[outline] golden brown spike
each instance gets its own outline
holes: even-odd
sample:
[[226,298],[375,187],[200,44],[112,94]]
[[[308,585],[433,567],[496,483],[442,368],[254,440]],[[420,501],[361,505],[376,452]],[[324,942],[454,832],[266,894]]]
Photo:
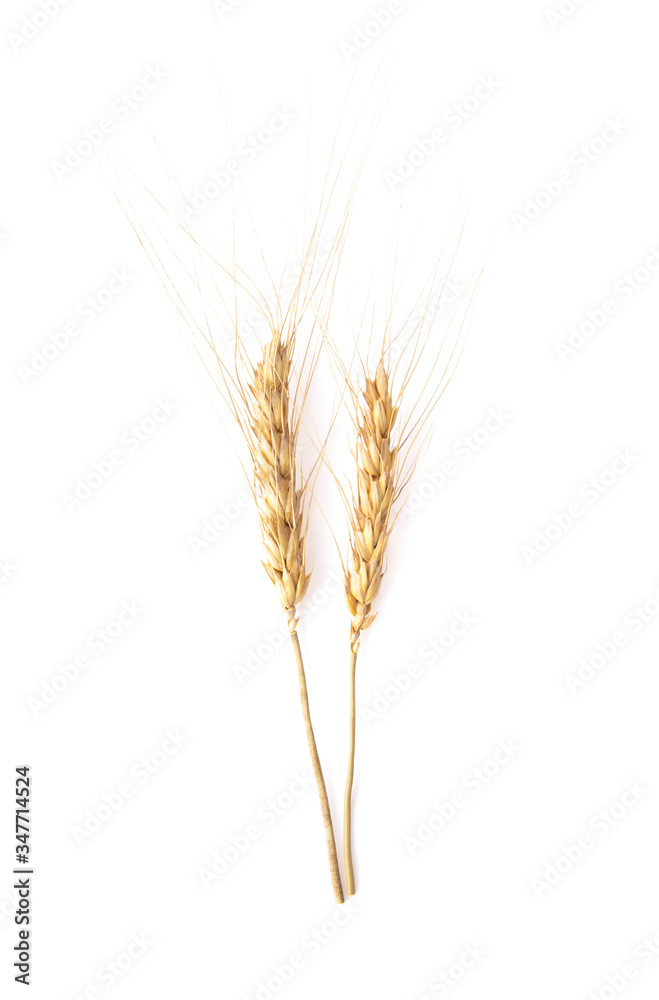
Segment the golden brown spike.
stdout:
[[378,365],[373,379],[367,379],[359,409],[357,452],[357,487],[350,518],[350,553],[345,576],[346,599],[351,616],[350,650],[355,655],[359,647],[361,632],[372,624],[376,615],[371,613],[372,604],[378,594],[383,573],[386,548],[391,529],[390,520],[396,489],[398,448],[393,439],[397,410],[393,405],[389,374],[382,358]]
[[275,332],[264,348],[262,356],[255,369],[250,389],[253,400],[252,423],[255,493],[262,538],[265,550],[264,568],[277,590],[280,603],[287,613],[290,633],[297,631],[296,605],[305,595],[310,580],[305,568],[305,541],[303,527],[303,490],[296,481],[296,468],[294,444],[294,430],[291,424],[289,379],[292,361],[290,340]]
[[305,565],[304,508],[304,489],[297,483],[295,447],[296,430],[291,413],[290,377],[294,339],[276,330],[263,349],[262,355],[255,368],[249,388],[251,427],[250,451],[253,458],[254,476],[254,493],[265,552],[264,568],[277,590],[280,602],[287,614],[297,668],[302,710],[310,754],[318,789],[335,901],[343,904],[344,898],[329,802],[311,720],[305,674],[297,630],[296,605],[305,595],[310,580]]

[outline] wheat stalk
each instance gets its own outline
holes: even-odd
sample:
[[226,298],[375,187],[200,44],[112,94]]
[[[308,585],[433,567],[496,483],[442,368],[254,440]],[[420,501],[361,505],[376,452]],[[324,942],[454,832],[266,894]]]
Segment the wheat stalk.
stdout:
[[[349,555],[344,567],[346,603],[350,614],[349,735],[348,763],[344,799],[343,854],[348,896],[356,893],[352,851],[352,791],[354,778],[356,713],[356,666],[362,633],[374,623],[377,613],[373,609],[386,568],[388,542],[401,507],[401,498],[411,482],[419,456],[418,443],[427,422],[452,377],[464,349],[464,335],[473,307],[482,269],[474,281],[447,361],[438,379],[436,373],[448,331],[437,349],[408,415],[401,419],[403,398],[416,373],[423,370],[423,361],[435,317],[423,333],[428,307],[451,271],[439,279],[439,260],[426,286],[426,302],[421,319],[410,330],[397,362],[392,360],[392,313],[388,317],[372,376],[363,360],[364,387],[360,392],[355,388],[346,368],[326,330],[325,338],[346,389],[353,400],[355,444],[353,452],[356,479],[350,500],[341,488],[348,511],[349,533]],[[394,385],[402,361],[402,375]],[[398,336],[406,331],[403,323]],[[459,315],[457,306],[452,319]],[[423,402],[424,392],[429,398]]]
[[304,492],[296,480],[296,429],[291,423],[290,400],[291,341],[276,331],[265,346],[262,357],[256,366],[250,387],[253,403],[251,418],[251,448],[254,459],[255,494],[262,539],[265,551],[264,567],[277,592],[282,607],[286,613],[297,666],[301,701],[309,749],[321,804],[333,888],[336,901],[343,904],[344,899],[329,802],[311,720],[304,667],[297,632],[296,606],[304,598],[310,579],[305,567]]
[[381,358],[373,379],[366,379],[359,416],[357,452],[357,489],[350,517],[350,551],[345,577],[345,596],[351,617],[350,640],[350,718],[348,771],[344,796],[344,863],[348,896],[356,893],[352,855],[352,835],[351,810],[355,752],[355,687],[356,665],[361,633],[372,624],[376,616],[370,609],[380,590],[396,487],[398,449],[393,437],[398,410],[393,404],[387,370]]

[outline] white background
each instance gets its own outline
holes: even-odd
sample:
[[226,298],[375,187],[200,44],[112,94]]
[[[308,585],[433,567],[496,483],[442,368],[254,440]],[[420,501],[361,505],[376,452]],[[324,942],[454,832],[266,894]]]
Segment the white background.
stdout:
[[[397,526],[378,620],[362,642],[358,679],[359,727],[355,811],[356,898],[350,919],[337,930],[315,790],[307,791],[208,889],[198,874],[309,766],[290,650],[276,639],[282,616],[258,559],[255,519],[248,506],[197,556],[189,539],[244,491],[243,481],[206,384],[193,367],[165,295],[115,199],[98,150],[58,179],[55,166],[93,123],[110,115],[114,145],[148,187],[167,191],[152,135],[187,196],[231,157],[231,144],[263,127],[277,107],[294,113],[296,120],[242,171],[245,192],[276,269],[281,269],[306,188],[321,179],[357,61],[346,47],[371,17],[369,4],[244,1],[227,14],[207,3],[71,1],[43,22],[34,2],[10,0],[2,6],[3,280],[1,615],[3,629],[0,935],[2,995],[23,995],[13,980],[12,769],[26,762],[33,768],[33,993],[34,997],[269,997],[265,983],[298,952],[305,964],[276,995],[310,996],[579,998],[616,995],[606,976],[637,1000],[658,996],[659,962],[641,943],[658,932],[657,611],[657,208],[656,30],[650,3],[584,2],[554,25],[558,2],[410,2],[364,46],[342,129],[352,124],[372,80],[387,99],[367,160],[336,298],[360,309],[396,221],[419,242],[404,292],[412,301],[447,238],[455,204],[470,203],[457,273],[465,282],[488,254],[467,350],[438,412],[437,428],[417,483],[419,508]],[[347,727],[347,612],[331,576],[340,564],[323,519],[313,515],[309,543],[314,562],[308,624],[301,628],[314,722],[339,832]],[[78,508],[68,513],[63,498],[161,398],[177,404],[168,419]],[[403,203],[384,176],[438,125],[448,137],[406,181]],[[128,779],[135,793],[81,845],[74,830]],[[87,642],[132,600],[142,611],[101,656]],[[225,191],[203,216],[218,246],[230,253],[231,195]],[[114,268],[131,276],[126,288],[90,323],[77,310],[106,286]],[[477,87],[481,75],[497,82],[492,96],[456,129],[444,117]],[[459,611],[476,621],[434,664],[423,653]],[[72,320],[81,332],[39,372],[26,378],[25,366]],[[458,790],[465,803],[420,849],[406,844]],[[584,513],[533,558],[523,551],[576,501]],[[116,108],[151,69],[167,76],[124,120]],[[33,707],[67,664],[86,651],[89,664],[42,709]],[[468,776],[492,757],[501,739],[519,748],[484,787]],[[139,761],[161,748],[169,730],[188,738],[145,782]],[[618,449],[634,457],[592,503],[582,488],[613,466]],[[150,942],[118,980],[107,971],[136,933]],[[594,817],[620,799],[628,782],[643,790],[606,830]],[[476,452],[464,438],[483,426],[491,407],[507,416]],[[556,345],[582,324],[593,335],[562,361]],[[594,656],[597,668],[574,694],[565,678]],[[425,667],[401,695],[391,684],[413,662]],[[574,863],[561,852],[587,834],[592,846]],[[258,670],[241,684],[236,671],[261,646]],[[604,664],[597,647],[621,631],[624,642]],[[455,963],[476,942],[484,955],[472,969]],[[327,500],[343,545],[342,512],[326,482]],[[609,119],[619,122],[614,141],[591,145]],[[442,486],[427,485],[448,459],[455,471]],[[610,300],[610,314],[598,329],[586,324]],[[558,195],[532,208],[546,181]],[[308,935],[325,925],[322,947],[310,948]],[[549,864],[559,866],[552,888],[541,887]],[[350,344],[350,329],[333,329],[338,344]],[[572,182],[561,191],[555,179],[567,169]],[[450,991],[434,977],[449,969]]]

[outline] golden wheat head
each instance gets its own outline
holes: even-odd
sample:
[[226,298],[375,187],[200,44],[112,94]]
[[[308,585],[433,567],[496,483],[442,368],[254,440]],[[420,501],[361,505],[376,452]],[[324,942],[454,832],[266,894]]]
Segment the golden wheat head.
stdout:
[[290,340],[276,331],[263,350],[263,354],[254,370],[253,381],[250,387],[253,398],[252,425],[255,491],[261,533],[265,551],[264,568],[277,590],[279,599],[288,616],[290,632],[297,630],[296,606],[305,595],[310,580],[305,568],[305,542],[303,526],[303,490],[296,481],[295,434],[291,421],[289,380],[292,360]]
[[350,517],[350,551],[345,580],[346,598],[351,617],[351,651],[357,653],[361,631],[369,627],[377,616],[371,612],[372,604],[379,591],[383,574],[387,542],[391,531],[391,513],[396,493],[398,447],[394,440],[394,427],[398,411],[393,403],[389,377],[384,360],[380,360],[373,379],[367,378],[359,406],[357,454],[357,489]]

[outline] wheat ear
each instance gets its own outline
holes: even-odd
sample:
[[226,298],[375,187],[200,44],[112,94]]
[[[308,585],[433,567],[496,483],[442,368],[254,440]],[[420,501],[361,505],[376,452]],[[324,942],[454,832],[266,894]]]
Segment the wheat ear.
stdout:
[[344,826],[343,851],[348,896],[356,893],[352,855],[351,807],[355,752],[355,683],[356,665],[361,633],[372,624],[376,616],[370,609],[380,589],[387,544],[391,530],[391,513],[396,494],[398,448],[394,440],[395,424],[398,410],[393,404],[389,376],[382,358],[372,379],[367,378],[358,408],[357,485],[350,517],[350,552],[345,575],[345,595],[351,617],[350,644],[350,722],[348,770],[344,798]]
[[296,482],[295,437],[290,417],[290,397],[291,343],[277,331],[264,347],[262,357],[257,364],[250,389],[253,397],[252,423],[255,491],[260,528],[266,556],[263,565],[278,594],[282,606],[287,613],[291,635],[297,630],[296,605],[305,595],[308,585],[308,577],[305,570],[305,543],[303,525],[303,492]]
[[311,721],[305,673],[297,631],[296,605],[305,595],[309,580],[305,567],[304,506],[303,490],[296,479],[295,428],[291,422],[289,380],[292,361],[290,340],[276,332],[265,346],[262,357],[256,366],[250,390],[253,397],[252,423],[255,495],[262,538],[265,550],[264,568],[277,591],[280,602],[287,615],[297,668],[301,702],[309,750],[319,795],[328,853],[333,891],[337,902],[344,903],[344,898],[328,797]]
[[357,450],[357,489],[350,520],[350,553],[345,579],[346,598],[351,617],[350,647],[352,655],[356,655],[359,648],[361,632],[372,624],[377,615],[371,613],[372,604],[380,589],[387,543],[391,530],[390,521],[396,490],[398,448],[392,439],[398,410],[393,404],[388,374],[383,360],[379,360],[374,379],[367,379],[360,408]]
[[[449,351],[448,359],[443,369],[440,360],[448,334],[443,337],[432,362],[427,368],[423,362],[433,324],[433,316],[424,333],[425,319],[430,303],[442,286],[438,262],[424,291],[425,307],[420,321],[406,320],[398,336],[405,332],[409,334],[397,361],[393,361],[391,349],[398,338],[391,335],[391,313],[386,323],[373,378],[364,362],[365,388],[359,393],[353,386],[347,370],[326,332],[325,339],[356,407],[354,416],[356,485],[350,502],[341,488],[349,513],[349,553],[345,571],[345,595],[351,618],[350,635],[350,679],[349,750],[344,802],[343,852],[348,896],[355,893],[355,881],[352,854],[352,791],[354,775],[356,714],[355,695],[356,667],[362,632],[372,625],[377,615],[371,610],[379,592],[386,565],[387,546],[395,522],[401,510],[401,498],[411,483],[419,456],[418,444],[425,425],[450,381],[460,359],[482,269],[472,284],[465,308],[457,306],[448,326],[457,321],[459,328]],[[421,382],[420,391],[404,419],[399,416],[403,395],[417,372]],[[401,372],[399,366],[406,354],[406,361]],[[430,398],[422,402],[426,390]]]

